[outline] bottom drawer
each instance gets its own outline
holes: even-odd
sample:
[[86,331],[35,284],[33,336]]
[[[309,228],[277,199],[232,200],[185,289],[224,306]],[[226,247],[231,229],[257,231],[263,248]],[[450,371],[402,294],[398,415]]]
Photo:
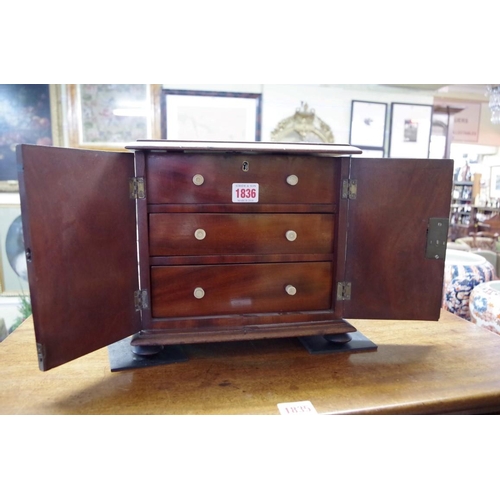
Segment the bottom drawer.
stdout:
[[151,305],[153,318],[181,317],[238,314],[274,313],[319,310],[327,310],[331,308],[332,281],[332,264],[328,262],[312,262],[314,263],[258,264],[232,265],[155,266],[151,267]]

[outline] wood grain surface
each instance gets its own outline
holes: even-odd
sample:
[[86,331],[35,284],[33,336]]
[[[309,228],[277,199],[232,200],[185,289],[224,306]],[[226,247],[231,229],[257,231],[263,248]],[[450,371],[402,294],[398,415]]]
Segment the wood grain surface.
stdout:
[[107,349],[102,349],[65,365],[44,373],[38,369],[32,320],[28,319],[0,345],[0,414],[263,414],[278,415],[277,403],[301,401],[310,401],[319,413],[347,414],[493,413],[500,409],[500,336],[480,328],[446,312],[442,312],[440,322],[350,320],[360,331],[378,345],[378,351],[356,354],[310,355],[295,338],[193,345],[185,348],[190,360],[184,363],[115,373],[110,373]]
[[[41,361],[45,371],[130,335],[140,330],[140,314],[135,310],[134,291],[138,289],[135,202],[130,196],[129,180],[134,171],[134,158],[132,154],[27,145],[19,145],[18,155],[23,167],[20,177],[20,189],[25,247],[30,256],[27,260],[30,294],[37,332],[37,341],[40,345]],[[91,333],[94,327],[100,334]]]
[[[178,214],[156,213],[149,216],[150,256],[180,255],[275,254],[327,254],[333,252],[334,245],[333,238],[334,221],[331,214]],[[286,239],[289,231],[295,232],[295,240]],[[196,231],[204,231],[204,235],[198,239],[195,235]]]
[[[350,282],[352,290],[351,300],[344,303],[343,317],[356,318],[414,320],[435,320],[439,319],[444,271],[444,258],[427,258],[426,253],[427,238],[430,218],[448,220],[452,182],[453,162],[449,160],[397,159],[353,158],[351,162],[351,177],[357,180],[357,200],[350,200],[347,231],[346,268],[345,281]],[[447,231],[441,237],[441,244],[445,246]]]

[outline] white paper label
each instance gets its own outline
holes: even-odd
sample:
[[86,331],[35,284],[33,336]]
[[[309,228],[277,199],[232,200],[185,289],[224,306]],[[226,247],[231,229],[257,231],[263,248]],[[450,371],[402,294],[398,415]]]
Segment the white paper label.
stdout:
[[259,200],[259,183],[232,183],[232,203],[257,203]]
[[281,403],[277,405],[281,415],[292,415],[317,414],[316,410],[310,401],[303,401],[299,402]]

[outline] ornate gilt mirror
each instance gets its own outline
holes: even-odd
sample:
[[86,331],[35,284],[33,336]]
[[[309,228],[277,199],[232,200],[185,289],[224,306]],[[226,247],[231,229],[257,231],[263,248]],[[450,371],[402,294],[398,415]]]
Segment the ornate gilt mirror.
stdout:
[[334,143],[334,137],[331,128],[322,120],[316,116],[314,108],[309,110],[308,104],[301,101],[301,106],[296,110],[295,114],[280,121],[271,134],[271,140],[275,142],[289,142]]

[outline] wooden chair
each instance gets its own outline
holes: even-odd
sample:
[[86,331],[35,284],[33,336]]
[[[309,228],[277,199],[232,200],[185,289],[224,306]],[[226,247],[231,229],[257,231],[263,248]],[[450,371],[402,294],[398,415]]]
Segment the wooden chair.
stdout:
[[498,214],[482,222],[477,222],[476,226],[479,232],[500,233],[500,214]]
[[472,250],[490,250],[496,252],[498,251],[499,235],[498,233],[494,233],[479,231],[481,232],[470,232],[468,237],[459,238],[455,241],[459,243],[464,243],[470,246]]

